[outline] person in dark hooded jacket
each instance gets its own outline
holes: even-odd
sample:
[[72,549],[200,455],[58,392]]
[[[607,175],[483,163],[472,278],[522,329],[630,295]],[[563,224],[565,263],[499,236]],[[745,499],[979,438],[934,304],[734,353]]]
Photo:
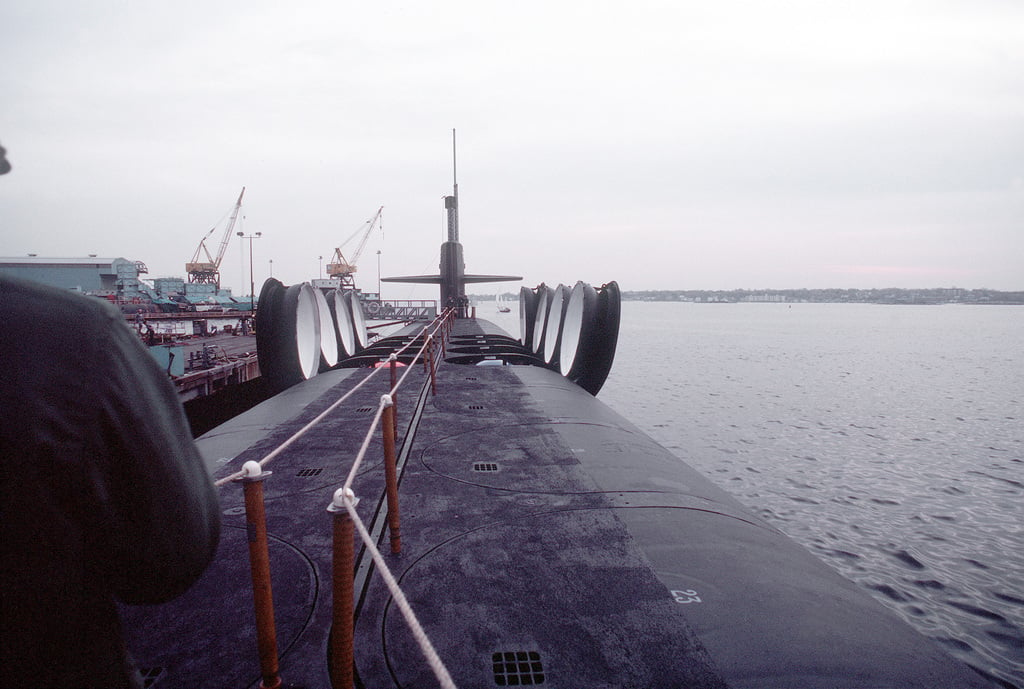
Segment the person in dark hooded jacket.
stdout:
[[0,675],[7,687],[139,687],[142,683],[126,649],[115,600],[130,604],[161,603],[182,594],[201,574],[213,557],[218,542],[220,521],[217,496],[191,435],[177,395],[167,378],[119,313],[101,300],[0,275],[0,637]]

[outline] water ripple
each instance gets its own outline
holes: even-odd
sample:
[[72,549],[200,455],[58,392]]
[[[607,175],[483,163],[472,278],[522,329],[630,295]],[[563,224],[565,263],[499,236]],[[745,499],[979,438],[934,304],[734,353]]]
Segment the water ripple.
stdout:
[[[902,308],[856,305],[736,305],[738,309],[717,310],[701,305],[626,302],[615,367],[600,397],[715,481],[944,647],[1004,687],[1024,686],[1024,482],[1020,469],[1024,460],[1024,404],[1015,370],[1024,370],[1024,319],[1011,307]],[[650,395],[643,383],[652,380],[678,398],[635,415],[629,411]],[[667,369],[657,363],[666,359],[679,363]]]

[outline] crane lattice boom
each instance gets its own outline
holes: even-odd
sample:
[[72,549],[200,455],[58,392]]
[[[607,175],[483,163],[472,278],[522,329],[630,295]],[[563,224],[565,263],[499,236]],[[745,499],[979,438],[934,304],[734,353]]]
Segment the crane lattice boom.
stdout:
[[[378,209],[374,216],[366,222],[338,247],[334,249],[334,254],[331,261],[327,266],[327,274],[333,278],[340,278],[344,284],[352,285],[352,274],[357,271],[357,262],[365,247],[372,231],[381,219],[383,206]],[[358,246],[351,255],[351,259],[347,259],[342,252],[342,247],[361,235]]]
[[[186,263],[185,269],[189,275],[189,283],[214,283],[219,291],[219,266],[224,256],[239,213],[246,187],[243,187],[230,216],[215,258],[212,256],[206,246],[206,241],[216,231],[216,226],[210,229],[201,240],[190,262]],[[206,260],[201,260],[204,255]]]

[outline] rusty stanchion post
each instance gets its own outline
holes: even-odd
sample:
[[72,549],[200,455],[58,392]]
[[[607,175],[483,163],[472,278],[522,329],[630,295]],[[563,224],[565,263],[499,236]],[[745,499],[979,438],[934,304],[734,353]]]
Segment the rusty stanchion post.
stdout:
[[390,372],[390,393],[394,409],[396,428],[397,433],[397,421],[398,417],[397,400],[397,392],[396,388],[397,384],[397,355],[393,353],[389,356]]
[[390,535],[391,552],[397,554],[401,552],[401,540],[398,495],[397,462],[395,447],[395,424],[394,407],[390,396],[386,395],[381,397],[384,405],[382,431],[384,449],[386,488],[388,511],[388,523]]
[[260,689],[277,689],[283,684],[280,677],[276,637],[263,490],[263,482],[272,472],[264,472],[258,462],[248,461],[243,466],[243,476],[239,479],[243,484],[256,622],[257,642],[262,679]]
[[351,516],[344,505],[347,497],[354,507],[358,502],[351,490],[342,488],[336,491],[328,510],[333,516],[333,565],[332,569],[333,601],[332,627],[329,639],[330,647],[329,673],[332,689],[351,689],[354,685],[354,571],[355,567],[354,526]]
[[[423,336],[425,345],[429,342],[430,336],[427,328],[425,327],[423,331]],[[423,364],[425,374],[428,370],[428,366],[426,354],[426,345],[424,348]]]
[[425,351],[426,356],[425,359],[427,361],[431,385],[431,392],[434,396],[437,394],[436,387],[436,382],[435,367],[433,353],[433,340],[432,338],[428,340],[428,344]]

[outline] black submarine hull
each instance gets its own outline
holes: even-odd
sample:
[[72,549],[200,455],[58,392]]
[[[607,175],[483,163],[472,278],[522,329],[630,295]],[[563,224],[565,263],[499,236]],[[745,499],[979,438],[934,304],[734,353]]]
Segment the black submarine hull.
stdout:
[[[412,369],[410,383],[399,395],[402,553],[384,556],[457,686],[798,688],[802,687],[988,687],[989,683],[753,513],[607,406],[556,372],[539,366],[465,365],[455,356],[438,366],[435,396],[419,366]],[[368,386],[265,468],[274,472],[265,482],[281,674],[287,684],[327,688],[331,599],[331,519],[325,508],[345,477],[386,382]],[[185,597],[165,606],[124,610],[139,666],[154,670],[159,686],[256,687],[259,676],[240,486],[230,483],[221,489],[225,535],[214,565]],[[198,439],[215,477],[227,476],[248,459],[259,459],[369,373],[367,368],[327,371],[288,390]],[[439,685],[380,577],[364,556],[356,567],[355,685],[366,687],[427,687]],[[377,440],[355,484],[360,516],[385,545],[382,461]],[[486,321],[456,320],[453,340],[501,334]]]

